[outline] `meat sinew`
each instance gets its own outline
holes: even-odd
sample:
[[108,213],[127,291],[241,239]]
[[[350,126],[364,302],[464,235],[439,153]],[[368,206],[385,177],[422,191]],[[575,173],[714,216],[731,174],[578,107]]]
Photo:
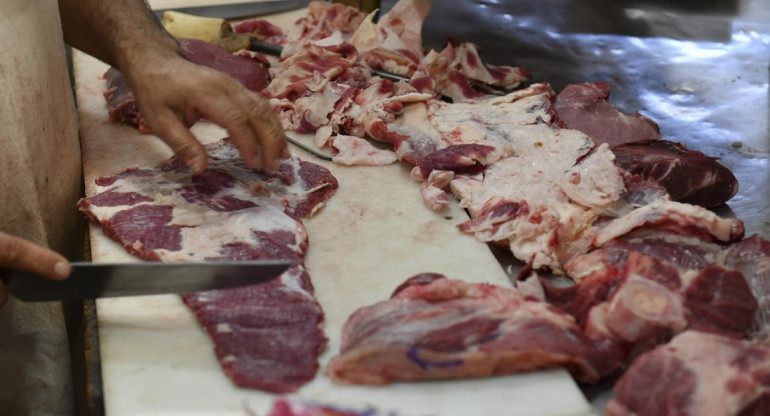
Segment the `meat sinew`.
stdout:
[[570,316],[544,303],[527,300],[514,290],[487,284],[471,284],[446,278],[442,275],[428,274],[413,277],[399,287],[390,300],[360,309],[350,317],[343,328],[341,353],[330,362],[327,372],[335,382],[361,384],[385,384],[395,381],[480,377],[565,366],[582,381],[597,381],[608,358],[594,349],[592,342],[583,334]]

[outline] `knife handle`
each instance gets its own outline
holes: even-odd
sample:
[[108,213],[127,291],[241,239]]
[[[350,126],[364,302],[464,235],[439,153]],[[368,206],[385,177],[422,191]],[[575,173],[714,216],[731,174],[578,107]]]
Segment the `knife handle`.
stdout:
[[280,57],[283,49],[281,46],[272,44],[265,42],[259,40],[251,36],[250,41],[250,50],[252,51],[264,53],[268,55]]

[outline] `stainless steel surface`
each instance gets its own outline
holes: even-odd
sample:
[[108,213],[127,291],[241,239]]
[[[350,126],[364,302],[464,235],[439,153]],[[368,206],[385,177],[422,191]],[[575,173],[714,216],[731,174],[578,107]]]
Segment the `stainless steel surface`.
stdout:
[[48,301],[67,301],[111,297],[193,292],[229,288],[261,283],[274,279],[290,267],[291,262],[271,260],[269,261],[189,263],[163,263],[157,262],[135,263],[94,263],[76,262],[72,263],[72,273],[69,278],[61,281],[55,281],[19,270],[12,272],[8,285],[9,292],[20,300],[29,302]]
[[205,17],[213,17],[229,19],[243,18],[284,12],[299,9],[307,6],[310,0],[277,0],[273,1],[240,3],[205,6],[189,7],[155,10],[153,12],[157,18],[160,18],[163,12],[167,10],[172,10],[184,13]]
[[[442,7],[435,1],[423,29],[426,46],[439,49],[447,37],[476,42],[482,47],[482,58],[493,64],[524,65],[531,71],[534,81],[548,81],[558,91],[569,83],[607,80],[613,84],[611,102],[626,112],[639,111],[659,123],[664,138],[685,143],[688,147],[716,157],[738,177],[740,191],[727,205],[746,225],[747,235],[758,233],[770,239],[770,141],[768,137],[768,64],[770,56],[770,2],[762,0],[706,1],[550,0],[528,1],[501,0],[469,1],[452,2],[452,7]],[[383,1],[383,10],[389,10],[396,1]],[[722,214],[730,213],[726,207],[716,211]]]

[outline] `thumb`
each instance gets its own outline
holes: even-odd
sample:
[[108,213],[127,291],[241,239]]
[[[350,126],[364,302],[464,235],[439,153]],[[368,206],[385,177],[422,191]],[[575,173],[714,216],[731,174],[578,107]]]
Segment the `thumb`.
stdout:
[[164,110],[157,113],[152,119],[148,119],[148,125],[152,133],[156,135],[164,141],[173,150],[177,157],[186,163],[194,173],[201,173],[206,169],[207,159],[207,155],[204,148],[192,134],[179,117],[172,110]]

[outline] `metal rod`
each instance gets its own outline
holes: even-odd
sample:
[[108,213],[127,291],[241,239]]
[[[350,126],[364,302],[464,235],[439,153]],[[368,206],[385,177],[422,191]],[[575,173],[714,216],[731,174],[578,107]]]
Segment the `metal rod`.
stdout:
[[300,142],[292,138],[285,134],[285,139],[290,143],[320,159],[328,161],[333,161],[332,157],[307,146]]

